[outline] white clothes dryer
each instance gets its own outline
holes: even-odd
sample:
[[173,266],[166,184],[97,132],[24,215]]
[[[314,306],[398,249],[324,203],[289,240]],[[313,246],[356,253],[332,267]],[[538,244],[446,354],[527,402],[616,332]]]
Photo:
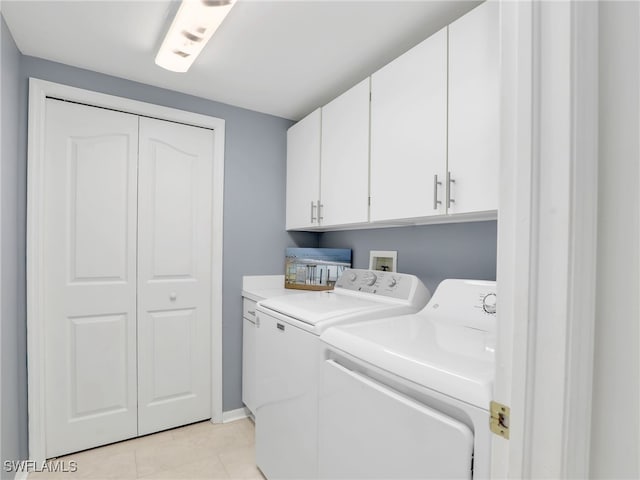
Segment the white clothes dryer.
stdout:
[[308,293],[269,299],[258,303],[256,319],[256,464],[268,479],[294,478],[298,479],[317,478],[318,385],[321,354],[319,335],[331,326],[418,312],[426,305],[430,297],[429,291],[417,277],[401,273],[348,269],[339,278],[333,291]]
[[427,306],[419,313],[327,329],[321,336],[323,347],[319,401],[319,478],[363,479],[490,478],[490,445],[489,410],[495,373],[496,282],[464,280],[445,280],[439,286]]

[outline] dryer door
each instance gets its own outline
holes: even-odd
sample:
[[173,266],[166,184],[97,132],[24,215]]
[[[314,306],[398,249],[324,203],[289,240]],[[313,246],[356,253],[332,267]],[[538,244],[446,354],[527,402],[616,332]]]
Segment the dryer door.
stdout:
[[319,410],[319,478],[380,478],[397,479],[456,478],[472,478],[473,433],[467,426],[355,371],[350,370],[332,360],[326,360],[322,366],[322,377]]

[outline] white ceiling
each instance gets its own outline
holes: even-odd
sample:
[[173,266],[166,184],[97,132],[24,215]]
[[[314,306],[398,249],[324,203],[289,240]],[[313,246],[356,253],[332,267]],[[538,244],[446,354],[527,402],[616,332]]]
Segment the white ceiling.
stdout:
[[165,71],[154,64],[155,55],[178,5],[175,0],[58,1],[2,0],[2,13],[20,51],[24,54],[128,79],[295,120],[324,104],[479,3],[475,1],[443,0],[384,1],[378,0],[337,1],[333,0],[311,1],[240,0],[189,71],[182,74]]

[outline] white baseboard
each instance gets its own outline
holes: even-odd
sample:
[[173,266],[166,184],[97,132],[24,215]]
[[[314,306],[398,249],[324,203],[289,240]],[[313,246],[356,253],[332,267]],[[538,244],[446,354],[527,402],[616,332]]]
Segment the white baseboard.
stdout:
[[250,411],[245,407],[241,407],[241,408],[233,410],[228,411],[224,411],[222,415],[222,423],[226,423],[246,418],[250,416]]

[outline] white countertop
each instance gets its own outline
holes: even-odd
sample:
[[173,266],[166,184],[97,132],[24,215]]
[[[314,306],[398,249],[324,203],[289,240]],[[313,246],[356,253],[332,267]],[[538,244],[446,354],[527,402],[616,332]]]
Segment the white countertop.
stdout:
[[243,276],[242,292],[242,296],[257,302],[265,299],[292,294],[306,293],[307,291],[303,290],[289,289],[284,288],[284,275],[258,275],[256,276]]

